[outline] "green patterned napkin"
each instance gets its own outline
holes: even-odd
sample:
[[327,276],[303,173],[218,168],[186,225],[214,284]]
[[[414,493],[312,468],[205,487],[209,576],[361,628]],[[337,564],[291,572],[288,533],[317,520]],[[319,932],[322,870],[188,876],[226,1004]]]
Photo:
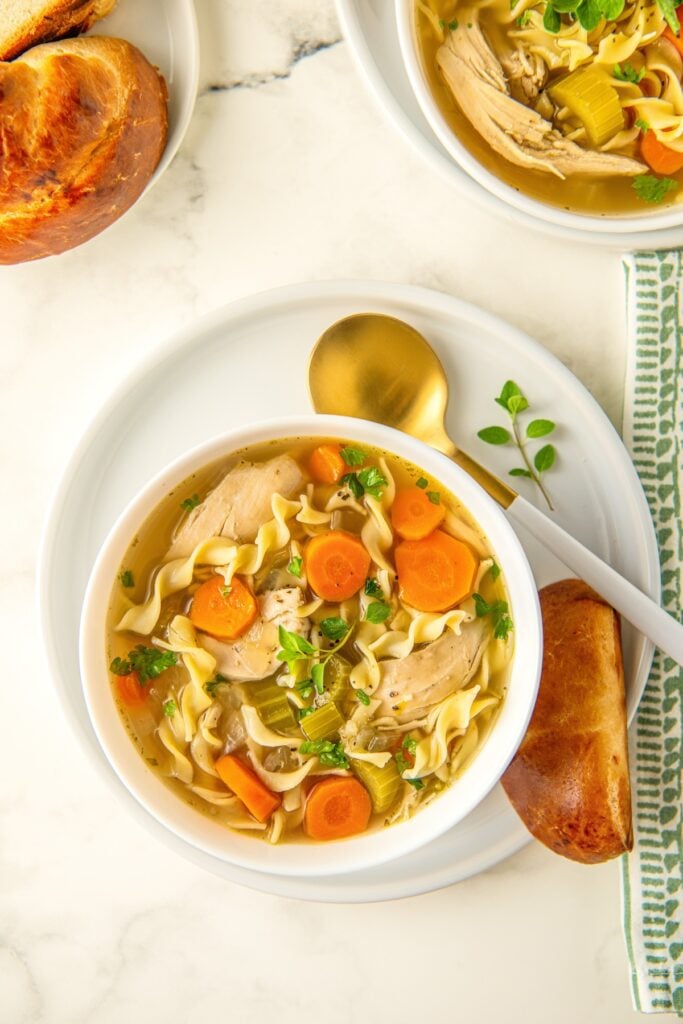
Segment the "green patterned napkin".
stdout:
[[[623,859],[624,923],[631,968],[634,1004],[641,1012],[676,1012],[683,1017],[683,860],[681,799],[683,670],[657,650],[649,680],[630,733],[630,746],[635,844],[631,855]],[[625,259],[627,294],[628,365],[623,433],[647,497],[657,533],[661,559],[662,601],[667,610],[680,619],[683,558],[683,525],[680,518],[683,487],[683,308],[682,301],[683,261],[682,252],[639,252]]]

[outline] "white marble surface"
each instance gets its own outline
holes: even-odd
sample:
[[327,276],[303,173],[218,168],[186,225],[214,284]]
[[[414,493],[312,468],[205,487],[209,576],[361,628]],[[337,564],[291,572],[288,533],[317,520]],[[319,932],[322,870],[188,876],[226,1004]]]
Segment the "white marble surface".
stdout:
[[42,665],[33,596],[37,542],[50,493],[66,456],[115,383],[172,329],[222,302],[271,286],[304,279],[366,277],[431,285],[483,305],[531,333],[573,369],[619,423],[624,363],[622,272],[618,255],[556,242],[495,219],[465,201],[426,168],[384,122],[357,77],[328,0],[198,0],[203,50],[201,90],[194,120],[180,154],[158,186],[118,225],[80,249],[53,260],[1,271],[0,442],[3,476],[0,606],[4,653],[0,809],[0,1023],[5,1024],[174,1024],[203,1021],[351,1024],[368,1020],[406,1024],[412,1020],[573,1024],[621,1024],[638,1019],[630,1004],[626,955],[620,924],[618,865],[585,869],[560,860],[534,844],[491,872],[439,893],[387,905],[319,906],[254,894],[205,874],[152,841],[114,801],[69,733]]

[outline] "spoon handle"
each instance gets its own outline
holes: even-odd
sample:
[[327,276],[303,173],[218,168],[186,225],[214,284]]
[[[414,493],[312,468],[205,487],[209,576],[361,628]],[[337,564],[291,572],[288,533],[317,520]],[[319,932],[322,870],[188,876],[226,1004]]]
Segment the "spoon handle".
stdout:
[[508,516],[528,529],[536,538],[597,592],[627,620],[679,664],[683,666],[683,626],[654,601],[604,562],[547,516],[519,495],[507,508]]

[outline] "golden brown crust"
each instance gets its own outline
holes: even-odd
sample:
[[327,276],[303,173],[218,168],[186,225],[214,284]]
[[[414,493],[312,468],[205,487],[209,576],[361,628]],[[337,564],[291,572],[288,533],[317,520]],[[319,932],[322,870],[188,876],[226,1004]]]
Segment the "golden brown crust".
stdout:
[[10,32],[0,29],[0,60],[5,61],[11,60],[31,47],[44,42],[57,40],[86,31],[98,20],[109,14],[116,4],[116,0],[46,0],[41,10],[27,13],[25,20],[17,22]]
[[123,40],[92,36],[37,46],[13,62],[0,65],[0,264],[18,263],[62,252],[91,238],[123,214],[142,193],[161,157],[167,136],[167,95],[163,78],[135,47]]
[[628,768],[625,696],[618,618],[612,608],[581,580],[569,579],[548,585],[540,593],[544,632],[544,652],[541,682],[536,706],[525,738],[502,780],[506,793],[530,832],[553,851],[582,863],[596,863],[615,857],[632,848],[630,789]]

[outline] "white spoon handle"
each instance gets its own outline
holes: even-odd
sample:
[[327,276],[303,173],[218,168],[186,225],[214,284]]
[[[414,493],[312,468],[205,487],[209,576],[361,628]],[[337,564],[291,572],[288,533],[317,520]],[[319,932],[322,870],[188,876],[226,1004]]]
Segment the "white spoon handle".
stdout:
[[547,516],[518,495],[507,509],[507,514],[530,531],[537,539],[597,592],[627,620],[679,664],[683,666],[683,627],[658,604],[604,562]]

